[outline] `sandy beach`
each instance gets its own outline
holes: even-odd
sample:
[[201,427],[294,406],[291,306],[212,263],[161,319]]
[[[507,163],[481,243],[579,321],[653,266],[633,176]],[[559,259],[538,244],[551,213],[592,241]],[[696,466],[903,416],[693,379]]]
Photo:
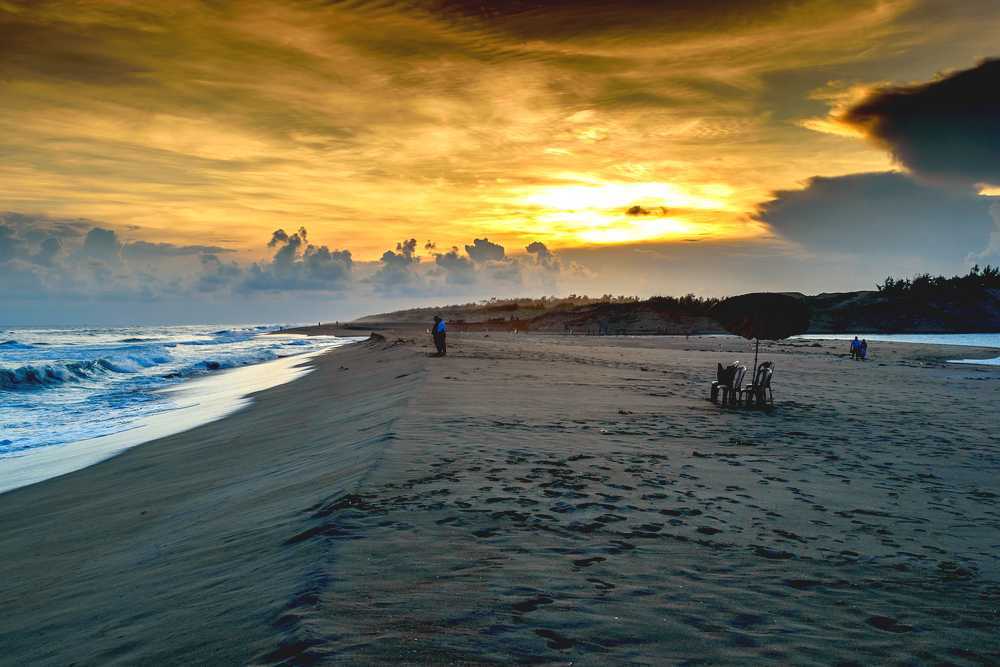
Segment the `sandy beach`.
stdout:
[[762,345],[761,358],[776,361],[774,410],[723,408],[706,400],[716,361],[753,361],[748,342],[728,337],[580,337],[474,333],[450,336],[448,358],[430,358],[430,338],[421,331],[384,333],[316,358],[314,373],[256,395],[253,405],[223,420],[136,447],[107,462],[0,496],[0,642],[4,664],[309,664],[329,662],[668,664],[994,664],[1000,661],[1000,447],[1000,367],[947,364],[946,358],[995,357],[997,351],[878,343],[867,362],[851,361],[844,342],[797,340]]

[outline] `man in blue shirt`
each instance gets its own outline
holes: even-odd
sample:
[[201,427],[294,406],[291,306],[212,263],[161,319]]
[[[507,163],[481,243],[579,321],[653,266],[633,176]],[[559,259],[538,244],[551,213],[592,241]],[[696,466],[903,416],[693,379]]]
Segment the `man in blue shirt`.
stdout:
[[444,320],[439,316],[434,316],[434,324],[432,328],[432,333],[435,346],[437,350],[437,356],[446,356],[446,325]]

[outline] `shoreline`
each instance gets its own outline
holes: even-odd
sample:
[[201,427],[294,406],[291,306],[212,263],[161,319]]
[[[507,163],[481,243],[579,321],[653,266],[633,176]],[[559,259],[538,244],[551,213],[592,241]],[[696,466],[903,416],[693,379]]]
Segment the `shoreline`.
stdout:
[[311,370],[303,367],[326,350],[320,350],[241,367],[227,369],[213,374],[189,378],[177,384],[157,389],[155,393],[170,395],[181,403],[170,409],[141,416],[131,423],[127,429],[101,436],[29,449],[0,458],[0,494],[89,467],[120,454],[128,449],[222,419],[250,405],[253,394],[297,379]]
[[963,661],[955,647],[986,661],[1000,659],[991,605],[1000,582],[998,497],[989,489],[1000,469],[1000,443],[987,425],[968,418],[1000,407],[999,370],[946,364],[941,346],[879,344],[879,358],[863,364],[846,360],[839,342],[763,345],[760,356],[777,360],[774,410],[721,409],[705,400],[715,361],[753,360],[747,342],[736,338],[643,338],[460,334],[449,337],[449,357],[429,359],[430,342],[419,327],[336,348],[316,358],[314,372],[255,395],[253,405],[208,425],[141,445],[91,467],[0,495],[0,591],[15,612],[0,618],[0,641],[18,663],[108,662],[291,664],[312,661],[670,661],[699,657],[714,662],[842,660]]
[[390,425],[406,399],[406,391],[387,391],[399,367],[414,365],[408,360],[382,367],[373,362],[365,378],[350,373],[375,355],[376,340],[341,346],[314,359],[314,370],[298,379],[252,395],[255,402],[246,409],[185,432],[138,445],[95,465],[0,495],[0,592],[13,612],[0,617],[0,640],[8,656],[23,664],[103,663],[114,659],[151,664],[272,662],[267,656],[278,648],[284,631],[283,612],[322,557],[322,550],[292,538],[309,528],[309,509],[357,485],[390,442]]
[[347,343],[352,339],[296,336],[262,336],[263,326],[216,330],[203,326],[166,326],[168,327],[14,331],[0,349],[0,491],[88,464],[128,447],[214,419],[240,406],[243,395],[289,379],[296,374],[288,368],[302,362],[307,354]]

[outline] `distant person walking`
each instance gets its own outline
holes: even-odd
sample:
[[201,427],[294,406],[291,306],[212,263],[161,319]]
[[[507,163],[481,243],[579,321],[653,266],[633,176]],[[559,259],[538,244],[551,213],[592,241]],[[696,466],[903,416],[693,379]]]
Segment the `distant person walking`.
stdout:
[[860,357],[861,343],[856,335],[850,345],[850,356],[852,359],[856,359]]
[[436,356],[445,356],[447,351],[446,346],[446,322],[439,316],[435,316],[432,331],[433,340],[437,351]]
[[859,352],[861,360],[865,360],[867,356],[868,350],[868,344],[866,339],[862,339],[859,346]]

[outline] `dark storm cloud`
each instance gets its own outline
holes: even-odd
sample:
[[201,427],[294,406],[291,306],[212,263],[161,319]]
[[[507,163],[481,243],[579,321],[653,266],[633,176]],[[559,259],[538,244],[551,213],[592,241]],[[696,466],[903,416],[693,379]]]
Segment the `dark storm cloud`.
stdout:
[[86,234],[81,252],[84,257],[109,263],[115,263],[120,261],[122,244],[115,230],[94,227]]
[[489,261],[502,261],[505,257],[505,250],[503,246],[489,241],[488,238],[477,239],[470,245],[465,245],[466,252],[472,261],[479,263]]
[[619,86],[606,86],[604,90],[592,100],[594,106],[617,108],[669,108],[677,105],[677,99],[654,92],[648,89],[634,86]]
[[917,85],[880,88],[844,112],[841,122],[856,128],[889,149],[900,163],[917,174],[933,179],[973,183],[1000,184],[1000,59],[989,59],[973,68],[953,73],[931,82]]
[[[0,295],[20,301],[91,298],[101,301],[140,299],[145,302],[173,298],[214,299],[230,293],[241,299],[267,299],[323,291],[380,297],[476,296],[476,290],[506,294],[523,287],[554,290],[563,265],[541,241],[528,245],[526,256],[508,256],[501,245],[480,237],[466,246],[468,255],[458,246],[439,254],[430,240],[423,247],[434,255],[434,262],[421,262],[416,238],[404,239],[382,254],[380,261],[355,265],[350,252],[312,243],[306,229],[273,231],[266,245],[272,250],[270,260],[244,265],[219,256],[228,249],[205,245],[180,245],[127,240],[126,231],[99,226],[90,227],[82,236],[74,226],[65,236],[51,235],[39,237],[36,228],[0,222],[0,274],[6,284],[0,286]],[[35,218],[12,213],[7,217],[24,223]]]
[[434,261],[424,263],[415,255],[416,241],[412,239],[396,244],[396,251],[389,250],[382,255],[373,274],[362,282],[372,283],[377,294],[435,295],[442,296],[475,294],[474,290],[491,290],[490,293],[507,293],[516,287],[553,289],[564,267],[555,255],[542,242],[533,242],[526,247],[527,255],[508,255],[500,244],[491,242],[485,237],[464,246],[464,255],[461,247],[455,246],[444,252],[433,252],[437,244],[429,242],[424,247],[432,252]]
[[538,241],[534,241],[526,246],[525,250],[530,255],[534,255],[536,265],[546,271],[559,272],[562,268],[562,264],[553,252],[542,242]]
[[[0,222],[0,294],[20,300],[45,299],[55,292],[77,296],[89,289],[98,288],[112,292],[122,284],[121,276],[112,268],[121,266],[117,234],[112,230],[93,227],[81,241],[76,229],[53,226],[37,228],[29,224],[37,219],[33,216],[5,213],[4,218],[10,222]],[[36,218],[51,223],[51,218]],[[61,236],[56,231],[68,231]]]
[[[267,247],[271,248],[288,244],[290,237],[283,229],[277,229],[272,233],[272,237],[268,242]],[[301,244],[302,238],[296,236],[294,243],[296,248]],[[306,232],[303,227],[303,237],[304,238]]]
[[50,78],[108,85],[137,84],[145,70],[128,60],[103,53],[104,45],[117,38],[127,38],[130,33],[121,29],[98,25],[76,25],[54,21],[33,21],[21,18],[22,15],[5,12],[0,6],[0,85],[6,80],[17,78]]
[[526,246],[525,251],[530,254],[534,254],[539,262],[550,259],[554,256],[552,253],[544,243],[538,241],[534,241]]
[[288,234],[282,229],[275,230],[267,246],[277,249],[271,261],[251,265],[242,286],[246,290],[257,291],[342,290],[350,281],[353,261],[350,250],[331,250],[326,246],[317,246],[308,242],[308,234],[306,228],[300,228],[296,233]]
[[[422,278],[415,272],[415,267],[421,259],[415,254],[417,243],[416,239],[410,238],[396,244],[396,251],[388,250],[384,252],[379,261],[380,266],[370,279],[377,291],[383,293],[410,293],[419,287]],[[429,241],[427,246],[434,247]]]
[[802,190],[775,191],[774,198],[758,207],[757,219],[767,223],[783,237],[800,243],[810,250],[854,253],[870,256],[929,256],[959,260],[980,252],[987,246],[993,226],[990,207],[995,198],[978,196],[971,190],[945,189],[924,184],[899,172],[854,174],[835,178],[813,177]]
[[440,253],[435,255],[435,262],[437,266],[444,270],[446,277],[446,281],[451,284],[467,285],[475,282],[476,278],[475,268],[472,262],[466,258],[461,256],[457,247],[454,247],[446,253]]
[[[669,37],[672,44],[702,35],[712,36],[767,25],[793,10],[801,10],[804,3],[793,0],[723,0],[708,3],[691,0],[635,0],[612,2],[601,0],[413,0],[390,3],[369,0],[347,4],[354,10],[370,10],[375,21],[391,13],[404,20],[381,24],[378,32],[351,27],[342,28],[339,41],[356,49],[392,61],[458,59],[488,63],[534,61],[568,71],[609,75],[634,69],[638,62],[627,52],[612,55],[589,53],[573,48],[586,43],[605,43],[619,47],[634,42],[646,46]],[[653,90],[631,85],[618,93],[613,85],[603,94],[595,96],[591,103],[602,106],[643,107],[667,107],[671,99]],[[842,14],[877,6],[877,0],[843,0],[839,7]],[[418,21],[430,17],[430,24]]]
[[412,238],[396,244],[396,251],[388,250],[384,252],[380,259],[383,269],[390,273],[398,273],[407,269],[412,265],[419,262],[420,258],[415,255],[416,244],[416,240]]
[[16,234],[15,230],[11,227],[6,225],[0,225],[0,262],[5,262],[16,258],[21,254],[23,242]]
[[670,33],[742,25],[749,21],[766,20],[779,11],[795,4],[792,0],[723,0],[708,3],[695,0],[622,0],[613,3],[602,0],[427,0],[413,3],[441,15],[458,19],[475,20],[486,26],[501,30],[521,39],[566,39],[608,33],[627,35],[636,31]]
[[164,242],[154,243],[143,241],[124,241],[117,230],[104,228],[89,220],[81,219],[65,219],[11,212],[0,213],[0,262],[5,253],[15,255],[21,259],[51,267],[62,254],[71,252],[77,261],[95,260],[116,265],[121,259],[136,261],[157,261],[181,257],[234,252],[230,249],[209,245],[180,245]]
[[492,261],[485,264],[482,275],[482,279],[491,283],[495,283],[514,285],[519,285],[523,283],[522,266],[520,262],[507,260],[509,261]]
[[201,256],[202,271],[198,278],[197,285],[198,290],[204,292],[213,292],[229,287],[242,277],[244,269],[234,262],[224,262],[217,256],[213,254],[206,254]]
[[[350,252],[310,243],[305,228],[289,234],[279,229],[274,232],[268,245],[276,250],[271,260],[245,268],[234,262],[223,261],[218,255],[232,250],[214,246],[124,241],[117,230],[94,226],[81,237],[73,234],[44,236],[39,240],[29,227],[0,222],[0,273],[3,277],[0,294],[18,293],[20,299],[77,298],[80,294],[105,299],[131,298],[154,299],[174,296],[189,291],[207,293],[230,289],[263,292],[342,290],[350,284],[353,261]],[[29,222],[33,217],[10,214],[6,218]],[[191,259],[199,260],[202,270],[192,272]],[[29,286],[34,294],[23,293]]]
[[657,215],[662,216],[668,214],[668,209],[665,207],[646,208],[640,205],[633,205],[626,210],[626,214],[630,216],[644,216]]
[[419,257],[415,257],[417,242],[415,238],[411,238],[398,243],[396,244],[396,252],[410,263],[419,261]]
[[[37,219],[35,217],[18,214],[8,213],[0,216],[0,263],[17,260],[44,266],[54,266],[65,248],[67,241],[73,241],[79,237],[78,230],[72,227],[66,229],[58,225],[37,227],[26,224]],[[42,219],[48,222],[53,222],[48,219]]]
[[[0,263],[16,260],[46,267],[57,267],[66,247],[65,239],[75,240],[77,234],[71,233],[62,237],[55,233],[23,226],[17,226],[12,224],[0,223]],[[80,256],[75,258],[84,262],[95,260],[116,262],[118,259],[115,232],[110,232],[111,245],[103,247],[101,242],[110,238],[103,234],[110,230],[95,230],[97,235],[85,237],[91,244],[88,250],[80,249]]]
[[217,246],[197,245],[178,245],[170,243],[153,243],[142,241],[125,243],[122,249],[122,254],[126,259],[135,260],[152,260],[173,257],[178,257],[207,254],[214,255],[233,252],[233,250]]
[[746,98],[746,91],[725,82],[708,78],[702,79],[674,71],[670,62],[664,62],[653,72],[643,72],[627,76],[613,76],[630,70],[627,63],[615,63],[615,71],[609,71],[598,91],[593,94],[590,101],[597,107],[612,109],[618,108],[637,110],[662,110],[681,107],[695,107],[716,104],[721,100],[733,99],[740,100]]
[[47,216],[27,214],[10,211],[0,212],[0,223],[9,227],[26,240],[38,241],[51,236],[56,236],[64,240],[78,238],[97,225],[93,221],[80,218],[55,218]]
[[44,266],[53,266],[55,263],[63,248],[63,245],[59,238],[54,236],[49,236],[42,241],[38,251],[32,259],[33,262]]

